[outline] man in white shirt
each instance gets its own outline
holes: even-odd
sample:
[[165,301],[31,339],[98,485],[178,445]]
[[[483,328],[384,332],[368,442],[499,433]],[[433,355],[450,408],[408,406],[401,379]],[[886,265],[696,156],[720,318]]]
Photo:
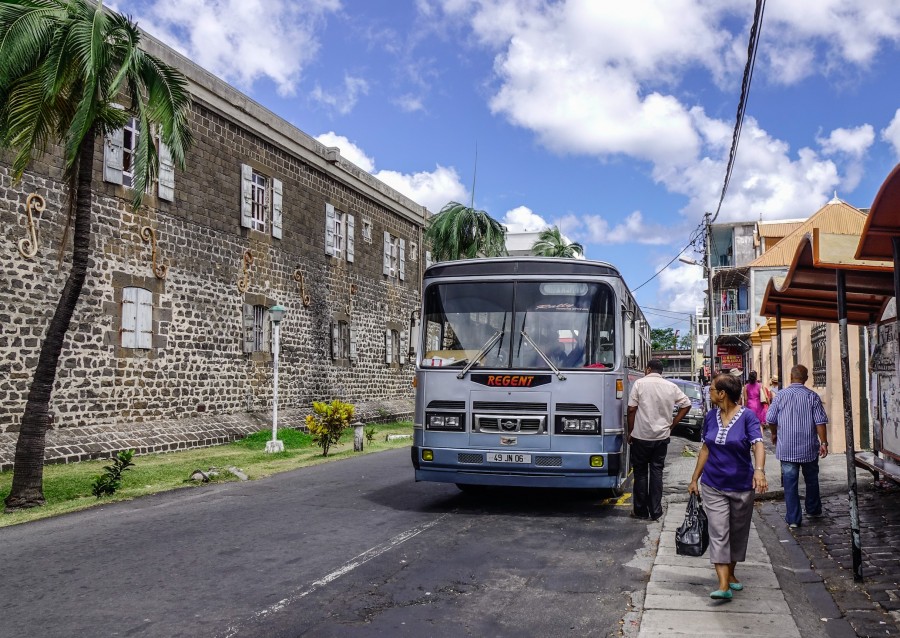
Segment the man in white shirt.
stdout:
[[[684,418],[691,406],[691,401],[678,386],[662,377],[663,366],[660,359],[651,359],[645,371],[646,376],[635,381],[632,387],[628,404],[628,441],[631,446],[631,462],[633,470],[633,514],[633,518],[658,520],[662,514],[662,480],[668,443],[672,428]],[[678,406],[679,410],[673,419],[673,408]]]

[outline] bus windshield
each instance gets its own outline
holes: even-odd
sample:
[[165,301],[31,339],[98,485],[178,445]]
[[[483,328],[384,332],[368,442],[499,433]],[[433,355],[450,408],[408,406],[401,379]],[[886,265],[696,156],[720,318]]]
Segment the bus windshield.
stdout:
[[475,358],[474,367],[500,369],[549,369],[548,360],[561,369],[612,369],[615,364],[615,298],[611,287],[600,283],[554,281],[520,282],[441,283],[430,286],[425,294],[423,367],[467,366]]

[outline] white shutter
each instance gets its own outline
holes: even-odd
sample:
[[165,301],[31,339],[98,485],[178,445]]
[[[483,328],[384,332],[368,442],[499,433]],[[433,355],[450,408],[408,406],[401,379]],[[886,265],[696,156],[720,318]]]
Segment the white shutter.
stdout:
[[282,239],[283,211],[283,185],[281,180],[273,179],[272,216],[272,236],[278,239]]
[[393,357],[392,348],[393,342],[392,335],[392,331],[389,329],[385,331],[385,362],[389,365],[393,363]]
[[355,246],[355,216],[347,214],[347,262],[354,262]]
[[349,354],[350,360],[354,363],[356,363],[358,358],[357,351],[357,330],[352,324],[349,328],[349,338],[350,342],[349,347]]
[[149,290],[142,288],[132,288],[137,292],[136,297],[136,327],[135,331],[136,337],[136,348],[147,349],[151,349],[153,332],[152,327],[153,308],[152,301],[152,294]]
[[406,248],[405,240],[401,239],[399,241],[399,256],[398,260],[399,272],[399,278],[401,281],[405,280],[405,246]]
[[426,268],[430,267],[433,263],[432,258],[432,254],[430,251],[426,251],[425,254],[425,262]]
[[339,358],[340,354],[337,350],[339,341],[339,332],[340,328],[338,322],[332,322],[331,327],[331,357],[333,361]]
[[399,346],[398,350],[399,352],[398,359],[401,366],[406,364],[409,342],[408,343],[409,335],[408,331],[405,330],[400,332],[399,337]]
[[325,228],[325,251],[326,255],[333,256],[335,251],[335,239],[334,235],[335,221],[335,210],[333,204],[326,203],[325,208],[326,213]]
[[136,329],[137,325],[137,289],[133,287],[124,287],[123,294],[121,314],[121,347],[126,348],[133,348],[137,347]]
[[252,353],[254,350],[254,306],[249,304],[243,304],[243,352],[248,353]]
[[242,163],[241,172],[241,226],[247,228],[252,227],[252,178],[253,170],[251,166]]
[[391,236],[386,230],[384,233],[383,260],[383,274],[389,276],[391,273]]
[[272,352],[272,331],[271,327],[272,323],[269,319],[269,313],[267,308],[264,313],[263,322],[263,346],[266,352]]
[[167,145],[160,139],[159,142],[159,151],[158,194],[160,199],[167,201],[174,201],[175,173],[175,168],[171,153]]
[[121,185],[123,182],[123,170],[124,166],[123,159],[124,135],[124,129],[117,129],[106,136],[104,143],[104,170],[103,177],[104,181]]

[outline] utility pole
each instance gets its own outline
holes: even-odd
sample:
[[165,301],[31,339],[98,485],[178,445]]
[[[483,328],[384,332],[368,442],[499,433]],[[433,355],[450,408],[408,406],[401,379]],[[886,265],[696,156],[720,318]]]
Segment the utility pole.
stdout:
[[709,318],[708,340],[710,355],[710,376],[715,372],[715,365],[716,347],[713,284],[712,255],[712,246],[710,216],[708,211],[705,215],[706,238],[705,245],[705,260],[708,290],[707,291],[707,300],[708,306],[707,310]]
[[696,355],[697,335],[696,331],[695,318],[692,314],[689,318],[691,341],[690,361],[691,377],[691,381],[697,382],[697,379],[695,361]]

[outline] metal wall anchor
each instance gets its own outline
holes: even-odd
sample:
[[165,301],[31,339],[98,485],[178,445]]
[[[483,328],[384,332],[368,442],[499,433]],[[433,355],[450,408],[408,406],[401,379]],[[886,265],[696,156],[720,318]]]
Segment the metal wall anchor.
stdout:
[[40,213],[45,210],[45,201],[42,196],[35,194],[29,194],[26,200],[27,228],[29,236],[18,241],[18,249],[21,255],[26,258],[32,258],[37,254],[38,250],[36,227],[33,216],[32,210]]
[[140,234],[144,242],[149,242],[151,245],[151,264],[154,275],[159,279],[165,279],[167,275],[168,266],[163,264],[157,264],[157,243],[155,230],[149,226],[145,226],[141,228]]

